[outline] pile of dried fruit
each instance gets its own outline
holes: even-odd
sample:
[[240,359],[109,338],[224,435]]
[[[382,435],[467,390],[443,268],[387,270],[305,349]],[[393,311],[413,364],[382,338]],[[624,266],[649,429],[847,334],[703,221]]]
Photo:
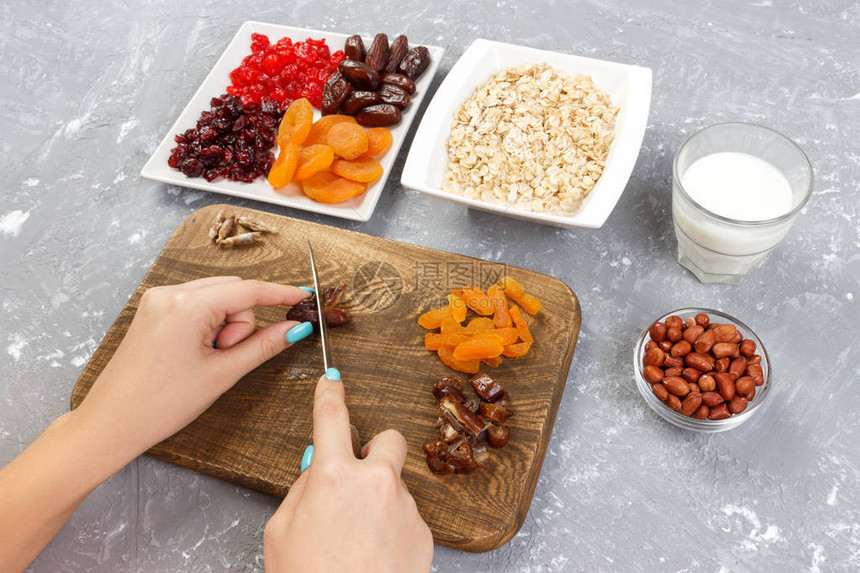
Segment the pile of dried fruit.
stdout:
[[209,231],[209,236],[215,244],[223,248],[228,248],[248,246],[261,242],[263,233],[278,233],[277,229],[255,218],[244,216],[227,215],[220,209],[213,224]]
[[400,35],[389,45],[387,34],[376,34],[370,49],[366,51],[361,36],[354,35],[347,39],[344,48],[345,60],[339,63],[338,68],[327,80],[322,95],[322,115],[337,114],[354,115],[360,125],[375,127],[394,125],[400,121],[401,111],[409,105],[411,95],[415,90],[415,81],[429,67],[430,57],[427,47],[420,46],[409,49],[407,36]]
[[266,35],[254,33],[251,37],[251,54],[243,59],[242,64],[231,72],[229,77],[232,83],[227,89],[228,93],[241,97],[244,103],[259,103],[264,99],[274,100],[282,107],[299,98],[306,98],[317,108],[321,108],[323,87],[327,79],[344,58],[343,50],[331,53],[324,39],[308,39],[294,43],[287,36],[272,44]]
[[188,177],[204,177],[208,182],[223,177],[234,181],[249,182],[268,172],[274,159],[272,148],[281,115],[278,104],[264,99],[261,104],[243,102],[236,96],[226,94],[210,100],[211,110],[202,112],[195,128],[174,136],[177,147],[172,149],[168,162],[169,166],[180,171]]
[[[441,329],[438,333],[433,332],[425,334],[425,346],[428,350],[437,352],[441,361],[454,370],[466,373],[477,373],[482,362],[494,368],[502,363],[503,357],[512,358],[526,356],[534,340],[525,319],[520,311],[520,307],[533,316],[542,308],[540,301],[524,291],[522,286],[514,279],[506,277],[497,285],[491,286],[486,293],[476,287],[453,289],[448,297],[449,304],[443,308],[431,310],[422,314],[418,320],[419,325],[429,330]],[[463,326],[469,310],[478,315]],[[508,304],[508,296],[517,304]]]
[[649,332],[650,340],[646,343],[642,372],[643,376],[651,385],[653,393],[670,408],[684,415],[699,419],[721,420],[744,411],[756,395],[756,387],[765,383],[760,354],[756,354],[756,344],[753,340],[745,339],[735,325],[712,323],[708,314],[701,313],[683,320],[674,315],[652,325]]
[[428,441],[422,446],[428,466],[433,473],[444,475],[455,473],[470,473],[485,465],[489,457],[487,445],[498,448],[504,447],[510,439],[510,431],[504,424],[512,414],[507,408],[508,394],[499,384],[486,374],[478,373],[469,380],[478,397],[466,399],[463,393],[464,386],[461,380],[445,376],[439,379],[433,387],[433,393],[436,398],[440,416],[436,425],[440,433],[440,439]]
[[365,128],[357,124],[354,117],[342,115],[328,115],[313,123],[313,111],[306,99],[298,99],[289,106],[279,126],[277,140],[281,150],[268,175],[268,181],[277,190],[294,181],[300,182],[305,195],[318,202],[333,203],[344,201],[366,192],[368,184],[382,176],[383,169],[377,158],[382,156],[391,145],[392,137],[386,128]]

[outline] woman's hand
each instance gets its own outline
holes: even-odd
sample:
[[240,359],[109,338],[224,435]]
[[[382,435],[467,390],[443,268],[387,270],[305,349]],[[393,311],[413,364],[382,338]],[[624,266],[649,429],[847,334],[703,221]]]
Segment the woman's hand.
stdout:
[[286,333],[295,327],[290,338],[294,343],[311,329],[292,321],[274,323],[256,332],[253,306],[294,305],[309,295],[299,288],[229,277],[212,277],[174,286],[153,288],[145,293],[125,338],[79,408],[56,419],[38,439],[0,472],[0,571],[22,571],[51,539],[91,491],[142,452],[189,424],[242,376],[287,347]]
[[310,294],[299,288],[234,277],[211,277],[178,285],[152,288],[144,293],[135,316],[123,341],[79,408],[81,414],[87,414],[93,423],[124,433],[136,455],[178,431],[197,417],[241,377],[288,347],[286,333],[299,323],[292,321],[274,323],[256,332],[253,306],[295,305]]
[[348,413],[344,400],[344,384],[322,377],[316,387],[313,417],[314,454],[312,464],[292,486],[286,498],[267,524],[264,536],[265,567],[269,572],[421,572],[430,570],[433,553],[433,542],[430,530],[419,514],[414,501],[400,476],[407,452],[404,437],[393,429],[376,435],[362,450],[362,459],[357,459],[353,453]]

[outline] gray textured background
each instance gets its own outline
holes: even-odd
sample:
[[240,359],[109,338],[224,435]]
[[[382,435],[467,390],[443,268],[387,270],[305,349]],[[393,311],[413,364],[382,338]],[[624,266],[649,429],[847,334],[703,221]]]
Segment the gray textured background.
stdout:
[[[0,464],[12,459],[67,407],[71,388],[90,356],[173,230],[190,212],[214,202],[228,202],[533,269],[560,277],[577,291],[583,307],[582,331],[546,460],[527,519],[517,537],[497,551],[477,556],[437,547],[434,571],[668,570],[673,571],[860,570],[860,374],[858,182],[860,178],[860,4],[834,0],[669,2],[626,0],[595,2],[499,2],[469,5],[449,0],[392,2],[142,1],[0,2],[0,167],[3,175],[0,224]],[[628,188],[601,230],[559,230],[472,211],[404,189],[397,183],[410,140],[403,148],[372,221],[360,224],[143,181],[137,174],[239,26],[246,19],[354,33],[406,33],[414,42],[441,45],[447,50],[434,87],[474,38],[480,37],[647,66],[654,72],[653,102],[642,151]],[[262,569],[261,532],[277,501],[272,498],[148,458],[139,458],[96,491],[36,561],[33,571],[246,571]],[[703,285],[675,262],[670,207],[671,158],[680,141],[700,127],[727,120],[754,121],[782,131],[805,148],[816,171],[816,190],[786,241],[740,287]],[[750,324],[767,344],[775,375],[771,404],[745,426],[711,436],[676,430],[647,409],[632,383],[631,350],[636,336],[655,315],[689,304],[722,309]]]

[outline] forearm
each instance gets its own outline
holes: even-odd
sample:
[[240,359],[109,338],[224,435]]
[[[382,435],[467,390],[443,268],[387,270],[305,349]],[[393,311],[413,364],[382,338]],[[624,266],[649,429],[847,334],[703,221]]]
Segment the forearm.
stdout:
[[124,438],[109,431],[100,422],[79,409],[55,420],[40,437],[19,456],[0,471],[0,550],[0,571],[16,571],[24,569],[54,536],[89,493],[140,453],[135,447],[123,443]]

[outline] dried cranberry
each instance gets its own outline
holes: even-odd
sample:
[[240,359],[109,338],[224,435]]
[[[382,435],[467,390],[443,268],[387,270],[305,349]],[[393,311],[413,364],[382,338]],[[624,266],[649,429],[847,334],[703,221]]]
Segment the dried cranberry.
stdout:
[[167,164],[190,177],[203,177],[210,182],[223,176],[237,181],[250,182],[267,174],[274,160],[273,150],[279,121],[282,114],[279,102],[264,100],[259,104],[251,102],[244,106],[240,98],[228,93],[209,101],[212,109],[202,112],[195,128],[173,137],[178,145],[172,149]]

